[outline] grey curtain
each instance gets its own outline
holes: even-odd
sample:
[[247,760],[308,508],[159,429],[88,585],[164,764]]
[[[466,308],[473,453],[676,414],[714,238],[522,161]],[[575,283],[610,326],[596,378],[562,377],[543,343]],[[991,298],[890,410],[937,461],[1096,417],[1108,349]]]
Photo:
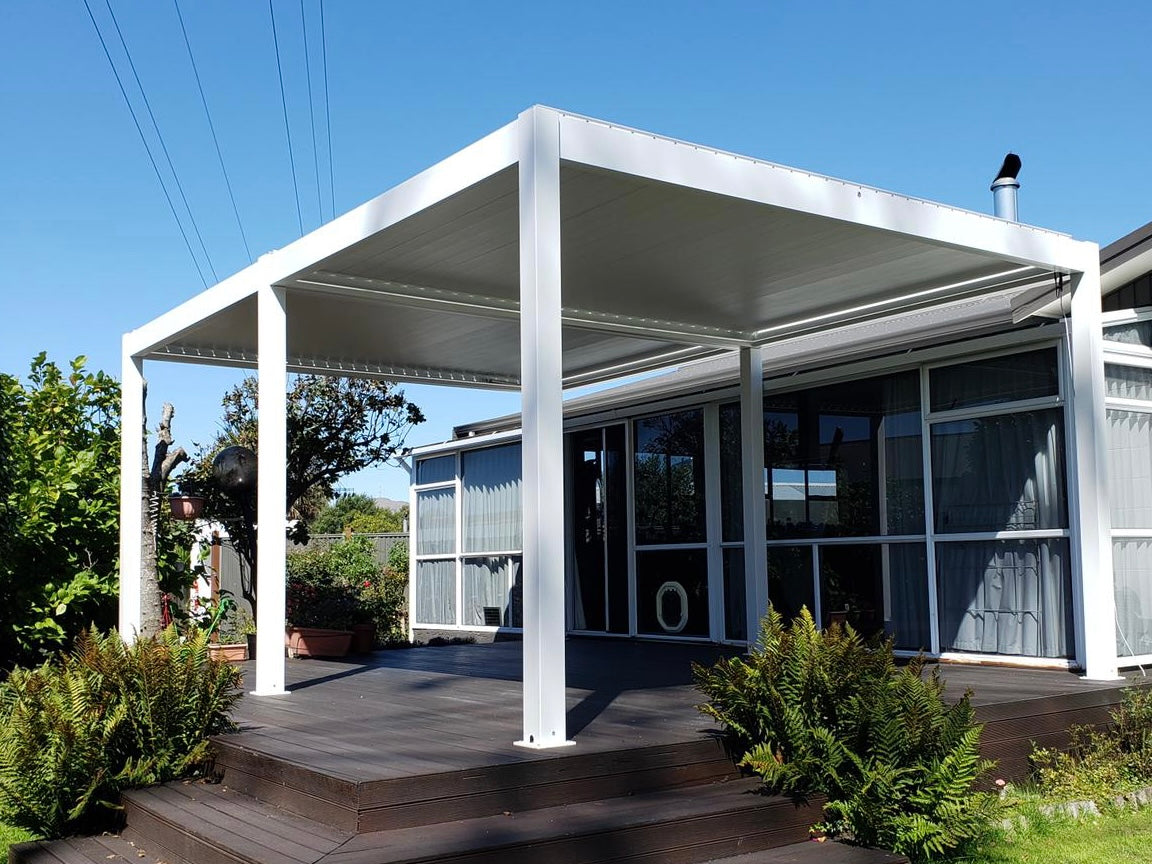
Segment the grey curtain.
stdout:
[[1060,658],[1071,654],[1072,621],[1070,595],[1071,591],[1066,538],[1024,541],[945,542],[936,545],[938,594],[941,643],[943,650]]

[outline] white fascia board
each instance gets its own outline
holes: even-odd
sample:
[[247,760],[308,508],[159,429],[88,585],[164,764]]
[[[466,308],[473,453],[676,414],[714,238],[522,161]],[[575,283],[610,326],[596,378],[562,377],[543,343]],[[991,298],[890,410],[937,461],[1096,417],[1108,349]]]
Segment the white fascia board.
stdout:
[[315,230],[284,248],[272,253],[274,282],[286,281],[332,255],[452,196],[518,162],[517,123],[513,122],[477,141],[398,185]]
[[1098,262],[1098,247],[1058,233],[986,215],[717,150],[569,114],[561,114],[561,159],[632,175],[914,237],[948,247],[992,254],[1018,263],[1083,272],[1093,257]]

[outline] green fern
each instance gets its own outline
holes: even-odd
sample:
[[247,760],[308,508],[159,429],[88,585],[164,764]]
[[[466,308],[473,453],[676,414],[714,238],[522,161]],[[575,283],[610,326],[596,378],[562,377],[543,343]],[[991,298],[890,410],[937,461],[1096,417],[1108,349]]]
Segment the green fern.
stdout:
[[0,819],[48,838],[96,827],[116,808],[119,792],[125,788],[170,780],[196,772],[209,761],[208,736],[232,727],[229,714],[239,695],[239,672],[226,663],[208,657],[206,636],[194,633],[183,639],[171,628],[158,637],[126,646],[117,634],[82,633],[72,651],[34,670],[16,670],[0,687]]
[[835,625],[821,632],[806,609],[788,627],[774,610],[764,619],[759,642],[745,658],[723,659],[713,667],[695,667],[697,686],[708,699],[699,709],[724,727],[742,766],[762,776],[767,790],[779,793],[824,794],[828,799],[820,829],[859,843],[890,848],[920,862],[951,853],[983,835],[997,804],[995,797],[972,791],[976,782],[992,765],[979,756],[980,727],[975,723],[968,693],[952,705],[943,701],[944,683],[935,670],[927,676],[919,659],[897,670],[890,642],[863,640],[851,627]]

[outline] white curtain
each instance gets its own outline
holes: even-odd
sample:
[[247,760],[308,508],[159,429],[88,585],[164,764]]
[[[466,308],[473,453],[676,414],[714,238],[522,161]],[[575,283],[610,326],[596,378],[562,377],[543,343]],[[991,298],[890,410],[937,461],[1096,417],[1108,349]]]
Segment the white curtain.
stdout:
[[455,624],[455,560],[436,560],[416,562],[412,595],[413,617],[413,624]]
[[1152,528],[1152,414],[1121,410],[1108,409],[1109,472],[1112,523],[1113,529],[1134,528]]
[[1064,657],[1069,655],[1072,624],[1066,538],[1057,538],[1031,541],[993,541],[937,543],[938,596],[941,643],[943,650],[1045,657]]
[[1152,539],[1129,539],[1113,541],[1114,578],[1117,632],[1117,648],[1119,656],[1131,656],[1152,654]]
[[452,487],[422,491],[417,494],[416,555],[450,554],[455,552],[455,494]]
[[515,444],[463,452],[462,483],[463,493],[463,552],[519,551],[522,543],[521,482],[522,457],[520,444]]
[[462,603],[461,624],[465,626],[481,626],[486,624],[484,611],[485,607],[500,609],[498,626],[509,626],[510,621],[509,610],[510,589],[509,578],[509,559],[500,557],[465,559],[463,567]]

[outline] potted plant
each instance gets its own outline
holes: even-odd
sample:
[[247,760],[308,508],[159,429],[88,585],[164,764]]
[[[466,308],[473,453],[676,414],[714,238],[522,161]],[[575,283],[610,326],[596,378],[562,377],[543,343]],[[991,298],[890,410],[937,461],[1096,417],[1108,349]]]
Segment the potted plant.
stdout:
[[196,626],[208,633],[211,640],[208,645],[209,656],[235,663],[243,662],[248,659],[248,644],[238,629],[235,602],[225,591],[222,597],[205,600],[198,598],[194,601],[193,620]]
[[286,644],[290,657],[342,657],[348,653],[352,638],[351,627],[357,617],[358,601],[355,589],[334,577],[327,560],[327,550],[319,549],[289,554],[286,585],[286,615],[287,619]]

